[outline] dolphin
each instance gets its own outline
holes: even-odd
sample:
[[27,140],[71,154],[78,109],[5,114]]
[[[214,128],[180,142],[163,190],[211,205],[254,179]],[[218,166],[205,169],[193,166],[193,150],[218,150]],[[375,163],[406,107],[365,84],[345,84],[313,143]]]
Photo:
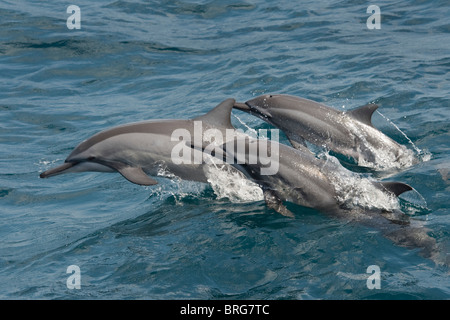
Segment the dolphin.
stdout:
[[[378,192],[386,196],[384,200],[388,201],[407,191],[414,190],[411,186],[400,182],[380,181],[370,179],[361,174],[352,172],[343,167],[335,157],[331,156],[324,158],[317,157],[305,147],[294,148],[271,140],[265,140],[248,137],[237,136],[231,139],[209,153],[213,156],[233,166],[245,174],[245,176],[260,185],[263,190],[267,205],[284,215],[293,216],[282,203],[289,202],[327,212],[336,212],[351,205],[347,195],[358,196],[358,192]],[[205,144],[199,145],[192,142],[188,142],[192,148],[206,152]],[[262,171],[269,166],[278,170]],[[359,182],[361,186],[354,186]]]
[[259,96],[244,103],[235,103],[235,108],[257,116],[267,122],[281,129],[286,135],[294,148],[306,147],[306,141],[350,158],[359,166],[379,170],[385,170],[408,167],[418,162],[413,151],[396,142],[374,127],[371,121],[372,116],[379,106],[375,104],[370,104],[345,112],[340,111],[314,101],[290,95],[274,95],[269,94]]
[[[372,180],[361,174],[349,171],[334,157],[318,158],[302,146],[297,150],[287,145],[268,140],[260,140],[249,137],[235,137],[234,141],[228,140],[219,149],[215,149],[211,155],[234,166],[262,188],[265,201],[268,207],[285,216],[293,218],[294,214],[287,208],[286,204],[291,203],[315,209],[330,216],[378,228],[388,238],[398,245],[417,248],[421,248],[421,255],[428,258],[434,256],[438,252],[435,239],[428,235],[429,230],[423,227],[401,211],[397,197],[403,193],[414,189],[409,185],[399,182]],[[277,161],[277,171],[272,174],[262,174],[262,168],[268,165],[272,161]],[[204,151],[204,146],[198,146],[191,142],[191,148]]]
[[[153,185],[158,183],[148,175],[158,175],[162,170],[166,173],[171,174],[183,179],[203,182],[207,182],[202,161],[196,161],[197,157],[201,156],[201,152],[195,151],[191,154],[193,150],[180,141],[183,136],[173,138],[174,131],[181,130],[186,135],[185,139],[189,140],[197,134],[202,139],[203,134],[209,130],[218,130],[222,134],[228,130],[234,130],[230,119],[232,108],[235,103],[235,99],[227,99],[206,114],[193,119],[181,120],[153,120],[126,124],[102,131],[83,141],[71,152],[62,165],[48,170],[39,174],[42,179],[65,173],[90,171],[99,172],[118,172],[125,178],[131,182],[140,185]],[[188,161],[174,164],[173,153],[181,143],[186,148],[177,150],[186,157]]]

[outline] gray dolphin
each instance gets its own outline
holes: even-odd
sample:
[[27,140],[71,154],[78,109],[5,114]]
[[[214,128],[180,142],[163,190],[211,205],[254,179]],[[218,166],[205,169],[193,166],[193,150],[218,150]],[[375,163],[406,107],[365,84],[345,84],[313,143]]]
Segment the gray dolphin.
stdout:
[[381,170],[408,167],[418,162],[413,151],[399,144],[374,127],[371,121],[372,114],[379,107],[375,104],[370,104],[345,112],[334,109],[317,102],[289,95],[262,95],[243,103],[236,103],[235,108],[257,116],[282,130],[295,148],[306,146],[305,141],[328,149],[351,158],[360,166]]
[[[154,120],[127,124],[102,131],[82,142],[72,151],[63,164],[40,174],[41,179],[65,173],[90,171],[103,172],[118,172],[129,181],[141,185],[153,185],[158,182],[147,175],[157,175],[158,171],[162,169],[182,179],[205,182],[207,181],[201,162],[194,160],[202,155],[200,151],[193,150],[181,142],[186,148],[179,153],[190,153],[194,151],[185,163],[173,163],[172,156],[176,147],[180,145],[180,141],[174,140],[172,136],[175,130],[183,130],[190,136],[201,135],[209,129],[219,130],[222,134],[228,129],[234,130],[230,117],[235,100],[227,99],[205,115],[193,119],[183,120]],[[202,124],[199,129],[197,123]],[[186,136],[186,140],[192,138]]]
[[[428,235],[429,230],[412,220],[400,210],[397,196],[414,188],[401,182],[381,181],[372,180],[363,175],[352,172],[343,167],[336,158],[329,156],[325,158],[318,158],[304,148],[295,149],[289,146],[272,141],[238,137],[232,141],[228,141],[221,146],[221,150],[215,150],[213,156],[229,163],[229,159],[234,158],[233,165],[262,188],[267,206],[281,214],[290,217],[294,216],[285,204],[291,202],[299,205],[316,209],[331,216],[358,222],[373,227],[377,227],[382,233],[396,244],[407,247],[420,248],[422,256],[430,258],[438,253],[435,239]],[[276,173],[267,175],[262,173],[261,169],[272,161],[278,161]],[[191,147],[204,151],[204,148],[191,143]],[[251,153],[257,154],[257,161],[251,161]]]
[[[267,204],[272,208],[281,213],[289,216],[293,215],[281,204],[286,201],[328,212],[336,212],[351,205],[349,196],[359,196],[357,192],[377,192],[385,197],[383,202],[398,201],[394,198],[407,191],[414,190],[409,185],[398,182],[387,182],[372,180],[360,174],[352,172],[343,167],[335,157],[318,158],[305,147],[294,148],[274,141],[256,139],[248,137],[236,137],[220,146],[219,150],[215,149],[212,155],[234,166],[262,187]],[[191,147],[205,152],[204,146],[199,146],[194,143],[190,142]],[[271,170],[269,175],[262,170],[268,166],[275,167],[276,171]],[[389,218],[398,218],[390,215]],[[390,211],[386,207],[384,211]],[[276,166],[272,163],[276,161]],[[369,204],[370,200],[365,203]]]

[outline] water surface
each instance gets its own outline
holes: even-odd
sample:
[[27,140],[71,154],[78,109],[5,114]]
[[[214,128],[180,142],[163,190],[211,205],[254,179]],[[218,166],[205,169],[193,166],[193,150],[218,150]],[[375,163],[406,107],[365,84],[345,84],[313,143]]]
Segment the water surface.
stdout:
[[[423,197],[428,209],[415,218],[423,220],[437,242],[448,249],[450,220],[449,166],[450,110],[450,7],[448,1],[381,1],[381,30],[369,30],[366,25],[368,4],[364,1],[200,1],[76,1],[81,10],[81,30],[69,30],[66,25],[68,2],[4,1],[0,4],[0,251],[0,298],[5,299],[309,299],[449,299],[450,293],[448,269],[418,255],[418,251],[397,246],[374,229],[328,217],[313,210],[292,205],[296,219],[287,219],[267,208],[263,201],[235,201],[218,196],[210,186],[187,181],[173,181],[160,177],[158,186],[142,187],[130,183],[117,174],[87,173],[39,179],[39,173],[62,162],[78,143],[99,131],[120,124],[148,119],[185,118],[199,116],[230,96],[242,102],[263,93],[286,93],[319,101],[342,111],[372,102],[379,104],[382,115],[374,114],[373,123],[397,142],[413,147],[403,133],[420,149],[431,157],[388,178],[411,184]],[[233,123],[255,129],[269,127],[260,120],[234,110]],[[67,269],[70,265],[81,267],[81,290],[66,288]],[[367,266],[378,265],[381,271],[381,289],[367,289]]]

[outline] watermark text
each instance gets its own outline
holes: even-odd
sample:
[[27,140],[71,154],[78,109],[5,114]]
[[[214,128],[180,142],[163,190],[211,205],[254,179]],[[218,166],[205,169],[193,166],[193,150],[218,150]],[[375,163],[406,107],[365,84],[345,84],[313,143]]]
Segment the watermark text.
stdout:
[[[273,175],[278,172],[279,164],[279,129],[260,129],[256,137],[254,132],[249,131],[245,133],[239,129],[226,129],[224,132],[216,128],[211,128],[204,130],[202,121],[194,121],[193,131],[183,128],[176,129],[172,132],[171,139],[172,142],[180,141],[172,147],[171,156],[172,163],[177,165],[186,164],[199,164],[211,162],[211,158],[229,164],[234,164],[259,165],[261,175]],[[267,139],[270,131],[270,141]]]
[[371,290],[374,289],[381,289],[381,274],[380,267],[376,265],[371,265],[367,268],[366,273],[371,274],[368,278],[366,284],[367,284],[367,288]]
[[79,6],[75,5],[69,5],[67,8],[66,13],[71,14],[68,18],[66,24],[68,29],[70,30],[77,29],[81,29],[81,11]]
[[75,265],[71,265],[67,268],[66,273],[70,273],[71,275],[67,278],[66,285],[68,289],[81,289],[81,271],[79,266]]
[[381,12],[380,8],[376,5],[370,5],[367,9],[367,13],[371,14],[367,20],[366,24],[368,29],[370,30],[377,29],[381,29]]

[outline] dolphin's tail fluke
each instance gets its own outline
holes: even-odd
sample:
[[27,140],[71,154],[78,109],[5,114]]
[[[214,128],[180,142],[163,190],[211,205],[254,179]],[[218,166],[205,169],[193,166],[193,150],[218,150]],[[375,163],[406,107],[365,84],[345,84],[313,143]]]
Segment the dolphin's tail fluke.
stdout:
[[57,167],[53,168],[41,173],[40,176],[40,178],[46,178],[60,174],[64,173],[67,169],[72,168],[75,164],[76,163],[69,162],[65,162],[65,163]]

